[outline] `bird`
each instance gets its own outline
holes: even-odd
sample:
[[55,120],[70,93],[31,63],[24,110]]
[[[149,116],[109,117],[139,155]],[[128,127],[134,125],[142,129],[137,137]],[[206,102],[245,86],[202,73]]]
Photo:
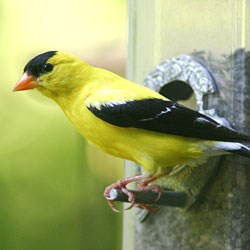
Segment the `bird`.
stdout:
[[[146,87],[128,80],[104,69],[94,67],[71,54],[60,51],[48,51],[32,58],[26,65],[22,76],[15,86],[13,91],[36,89],[44,95],[54,100],[61,108],[67,117],[79,133],[89,142],[108,154],[135,162],[142,166],[143,173],[120,180],[108,186],[104,191],[104,195],[112,209],[116,211],[114,204],[110,199],[109,193],[112,188],[118,188],[128,196],[128,200],[131,204],[130,208],[134,206],[135,202],[134,194],[126,187],[130,182],[139,181],[139,189],[150,189],[151,182],[171,172],[174,166],[182,165],[197,166],[212,156],[228,154],[235,154],[250,158],[250,137],[219,123],[210,117],[168,99],[164,96]],[[162,188],[152,185],[160,194]]]

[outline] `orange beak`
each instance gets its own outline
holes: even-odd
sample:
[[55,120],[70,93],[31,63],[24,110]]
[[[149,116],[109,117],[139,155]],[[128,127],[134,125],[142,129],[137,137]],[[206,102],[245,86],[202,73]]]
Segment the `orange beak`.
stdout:
[[19,91],[32,89],[38,86],[37,80],[34,76],[30,75],[29,75],[26,71],[21,78],[16,84],[13,90],[14,91]]

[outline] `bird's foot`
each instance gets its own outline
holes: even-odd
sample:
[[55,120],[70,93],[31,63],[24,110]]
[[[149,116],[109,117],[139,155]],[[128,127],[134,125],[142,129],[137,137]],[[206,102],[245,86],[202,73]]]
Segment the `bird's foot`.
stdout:
[[138,184],[137,187],[138,190],[151,190],[157,193],[158,195],[155,201],[158,201],[160,198],[162,194],[162,188],[158,185],[156,184],[148,185],[152,182],[164,176],[168,175],[171,171],[172,170],[165,170],[165,171],[157,175],[150,177],[143,181]]
[[158,178],[152,177],[138,184],[137,187],[138,190],[150,190],[156,192],[158,194],[155,200],[156,201],[158,201],[160,198],[162,194],[162,189],[159,185],[155,184],[151,185],[148,184],[155,180]]
[[140,179],[144,179],[147,177],[146,174],[140,174],[142,175],[138,175],[122,179],[111,185],[107,187],[106,188],[104,192],[104,196],[108,201],[108,203],[111,208],[114,212],[120,212],[120,211],[116,209],[114,203],[110,198],[110,191],[113,189],[119,189],[125,194],[128,196],[128,201],[132,204],[124,210],[128,210],[132,208],[135,204],[135,196],[132,192],[127,189],[126,185],[135,181],[142,180]]

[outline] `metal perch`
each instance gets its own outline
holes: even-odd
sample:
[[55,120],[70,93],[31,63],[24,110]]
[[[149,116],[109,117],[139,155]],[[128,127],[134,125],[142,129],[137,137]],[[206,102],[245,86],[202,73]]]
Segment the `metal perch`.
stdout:
[[[187,196],[184,192],[178,192],[166,190],[163,190],[161,195],[159,199],[157,199],[159,194],[155,192],[150,190],[130,190],[135,196],[135,203],[139,204],[156,205],[167,206],[182,207],[186,206]],[[117,189],[113,189],[110,191],[109,198],[113,201],[128,202],[128,198],[126,194],[124,194],[121,190]]]

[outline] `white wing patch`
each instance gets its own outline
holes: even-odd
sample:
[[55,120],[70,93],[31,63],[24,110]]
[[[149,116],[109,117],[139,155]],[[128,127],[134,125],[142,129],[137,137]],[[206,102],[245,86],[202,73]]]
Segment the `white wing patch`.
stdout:
[[219,142],[221,141],[217,142],[216,141],[215,146],[216,148],[224,150],[240,150],[242,148],[250,149],[244,145],[240,143],[232,142]]
[[99,111],[101,108],[101,106],[108,107],[113,107],[117,105],[126,104],[126,101],[120,100],[114,100],[107,102],[103,102],[95,101],[91,103],[91,104],[87,102],[87,105],[85,105],[89,108],[90,106],[93,107],[97,108]]
[[113,107],[117,105],[126,104],[127,101],[117,100],[113,100],[108,102],[102,103],[103,106],[108,107]]

